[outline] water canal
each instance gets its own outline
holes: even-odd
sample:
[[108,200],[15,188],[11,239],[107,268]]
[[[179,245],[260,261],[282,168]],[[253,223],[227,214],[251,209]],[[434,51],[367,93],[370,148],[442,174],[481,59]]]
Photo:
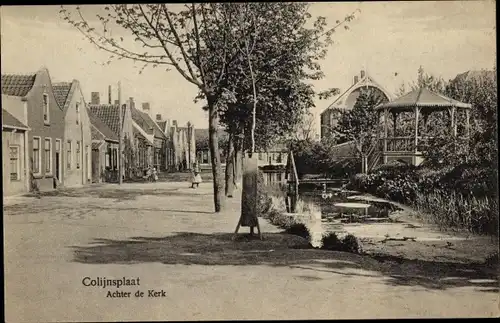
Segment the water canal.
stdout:
[[348,233],[346,227],[355,225],[361,226],[384,223],[390,223],[389,214],[399,209],[388,202],[378,201],[374,202],[372,201],[368,202],[362,198],[359,192],[343,190],[340,186],[334,186],[320,187],[311,185],[300,188],[299,193],[300,199],[308,204],[312,204],[314,209],[313,214],[306,214],[294,215],[295,220],[306,225],[310,231],[311,237],[311,243],[316,247],[321,246],[321,237],[331,232],[336,232],[341,236]]

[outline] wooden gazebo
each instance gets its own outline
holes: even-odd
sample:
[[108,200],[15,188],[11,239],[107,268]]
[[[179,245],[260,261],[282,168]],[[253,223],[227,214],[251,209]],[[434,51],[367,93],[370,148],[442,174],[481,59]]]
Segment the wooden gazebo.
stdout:
[[[383,114],[383,130],[380,138],[383,162],[386,163],[392,160],[405,160],[415,165],[419,165],[423,161],[422,152],[419,148],[422,139],[427,138],[427,134],[419,133],[419,119],[422,115],[424,132],[427,132],[427,123],[429,115],[435,112],[447,111],[450,118],[450,129],[449,133],[450,137],[458,135],[457,130],[457,124],[459,111],[465,111],[465,136],[468,137],[470,133],[470,113],[471,105],[447,97],[424,88],[420,88],[412,91],[391,102],[380,105],[376,108],[379,114],[379,120]],[[398,114],[404,112],[411,112],[414,116],[414,121],[413,134],[408,136],[396,136],[397,122]],[[392,136],[388,137],[389,119],[392,114],[393,128]]]

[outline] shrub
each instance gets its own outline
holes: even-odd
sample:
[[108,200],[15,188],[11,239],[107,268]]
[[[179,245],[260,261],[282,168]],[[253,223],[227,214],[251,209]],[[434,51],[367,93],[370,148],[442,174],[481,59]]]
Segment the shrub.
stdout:
[[290,226],[291,227],[286,228],[285,232],[289,234],[296,235],[304,238],[308,240],[309,240],[310,236],[310,234],[309,230],[304,224],[300,223],[295,223]]
[[321,249],[332,250],[337,251],[341,251],[343,247],[342,245],[342,241],[340,240],[335,232],[332,232],[322,237],[322,245]]
[[347,234],[342,241],[343,249],[342,251],[344,251],[352,253],[359,253],[360,251],[360,247],[358,241],[358,239],[353,235],[351,234]]

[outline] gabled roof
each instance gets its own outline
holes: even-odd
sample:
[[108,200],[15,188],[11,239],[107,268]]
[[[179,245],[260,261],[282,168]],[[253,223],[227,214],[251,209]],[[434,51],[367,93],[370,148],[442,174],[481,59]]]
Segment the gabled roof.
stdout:
[[443,108],[452,107],[467,108],[471,108],[471,104],[464,103],[447,97],[441,94],[436,93],[431,91],[426,88],[420,88],[412,91],[391,102],[386,103],[378,106],[376,109],[383,109],[387,108],[391,109],[405,111],[403,110],[413,109],[414,107],[427,108]]
[[94,140],[104,140],[106,139],[103,133],[98,130],[94,125],[95,124],[91,124],[91,139]]
[[11,114],[7,111],[4,109],[2,109],[2,126],[9,127],[11,127],[21,129],[28,130],[28,127],[25,125]]
[[89,107],[87,110],[89,117],[91,123],[93,127],[91,130],[92,140],[100,140],[104,139],[119,142],[119,137],[117,133],[113,132],[107,124],[102,121],[99,117],[94,114]]
[[154,137],[160,137],[166,139],[167,138],[162,129],[148,114],[139,110],[132,106],[131,110],[132,114],[132,118],[146,133],[150,135],[154,135]]
[[22,97],[26,96],[33,87],[36,78],[36,74],[24,75],[6,74],[2,74],[1,77],[2,94],[13,96],[17,96]]
[[374,87],[379,89],[387,98],[389,101],[391,98],[390,93],[377,82],[370,76],[365,72],[365,76],[356,83],[351,85],[348,89],[338,96],[321,114],[322,114],[329,110],[334,108],[338,108],[342,109],[345,108],[344,104],[348,97],[353,92],[358,88],[362,88],[363,86]]
[[[89,104],[88,107],[92,114],[96,117],[112,131],[116,136],[118,141],[118,136],[120,132],[120,125],[118,105],[111,104],[103,104],[97,105],[93,104]],[[122,124],[125,117],[126,108],[122,106]],[[107,137],[109,136],[105,134]]]
[[156,122],[162,131],[165,132],[167,131],[166,126],[167,122],[165,121],[156,121]]
[[54,83],[53,86],[53,91],[56,101],[61,108],[64,108],[69,97],[69,94],[72,86],[72,82],[60,82],[58,83]]

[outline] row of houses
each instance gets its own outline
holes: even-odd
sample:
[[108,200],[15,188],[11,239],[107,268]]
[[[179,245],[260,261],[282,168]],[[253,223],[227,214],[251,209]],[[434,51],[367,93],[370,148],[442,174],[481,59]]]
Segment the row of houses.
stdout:
[[[49,190],[60,186],[71,187],[100,182],[117,182],[120,175],[124,180],[142,177],[146,167],[153,166],[160,172],[169,171],[181,171],[189,169],[196,160],[195,132],[192,124],[188,123],[187,127],[179,127],[176,121],[163,120],[159,113],[153,120],[149,103],[142,103],[141,108],[136,107],[134,99],[130,97],[126,102],[112,101],[111,86],[108,90],[108,102],[100,103],[100,93],[92,91],[90,103],[86,103],[79,80],[52,83],[49,72],[45,67],[36,72],[30,75],[3,74],[1,78],[2,96],[2,129],[3,181],[4,195],[19,194],[33,190]],[[123,162],[122,174],[118,174],[120,127],[122,136]]]

